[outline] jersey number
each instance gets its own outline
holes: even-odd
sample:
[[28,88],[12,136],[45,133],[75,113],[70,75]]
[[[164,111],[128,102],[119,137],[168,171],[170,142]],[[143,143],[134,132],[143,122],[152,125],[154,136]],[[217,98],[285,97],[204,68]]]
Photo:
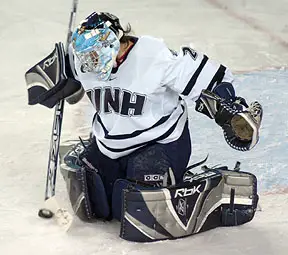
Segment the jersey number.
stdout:
[[193,49],[189,47],[184,47],[182,48],[184,55],[189,54],[194,61],[197,59],[198,55],[198,53]]

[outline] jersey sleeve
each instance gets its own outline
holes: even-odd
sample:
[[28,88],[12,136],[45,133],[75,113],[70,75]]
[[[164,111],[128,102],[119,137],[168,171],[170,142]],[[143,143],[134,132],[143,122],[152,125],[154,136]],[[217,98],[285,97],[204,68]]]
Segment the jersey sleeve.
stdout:
[[233,83],[234,78],[231,72],[228,68],[223,65],[216,62],[210,59],[205,55],[201,53],[196,51],[189,47],[181,47],[180,51],[177,55],[168,49],[162,51],[161,56],[166,63],[166,68],[163,76],[162,83],[163,86],[167,86],[178,93],[186,98],[191,100],[196,101],[200,95],[201,91],[204,89],[212,90],[214,86],[221,82],[228,82]]

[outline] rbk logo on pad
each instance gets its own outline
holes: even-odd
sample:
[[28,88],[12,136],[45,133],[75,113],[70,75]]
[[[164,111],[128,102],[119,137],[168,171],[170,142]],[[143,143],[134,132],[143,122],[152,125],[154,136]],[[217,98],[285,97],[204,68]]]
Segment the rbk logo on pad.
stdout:
[[55,51],[55,53],[52,57],[45,60],[43,64],[42,68],[44,71],[46,67],[47,68],[51,66],[55,61],[57,58],[57,54]]
[[206,185],[206,181],[202,182],[203,183],[196,182],[195,185],[188,187],[179,188],[172,191],[173,190],[170,191],[171,197],[171,201],[173,206],[173,210],[177,213],[173,214],[175,218],[176,221],[185,228],[188,228],[190,224],[190,219],[192,216],[193,212],[196,213],[195,207],[197,209],[202,200],[201,197],[203,196],[205,189]]
[[176,190],[174,198],[181,197],[185,197],[190,196],[196,193],[200,194],[203,190],[200,191],[201,187],[201,184],[197,185],[199,186],[195,186],[191,188],[184,188],[178,189]]

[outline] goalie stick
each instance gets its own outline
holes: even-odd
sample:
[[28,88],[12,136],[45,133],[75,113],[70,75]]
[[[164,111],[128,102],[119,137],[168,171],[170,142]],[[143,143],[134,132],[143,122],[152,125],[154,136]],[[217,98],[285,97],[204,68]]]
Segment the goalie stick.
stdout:
[[[62,122],[64,109],[64,100],[61,100],[55,107],[51,138],[50,142],[50,146],[48,164],[46,181],[45,194],[45,198],[44,207],[39,210],[38,215],[43,218],[52,218],[54,215],[58,223],[68,229],[72,222],[72,217],[69,212],[64,209],[60,208],[55,198],[55,191],[57,168],[59,151],[61,130],[62,126]],[[67,53],[73,30],[74,23],[75,21],[78,3],[78,0],[73,0],[72,7],[70,14],[67,37],[65,47],[65,52]]]

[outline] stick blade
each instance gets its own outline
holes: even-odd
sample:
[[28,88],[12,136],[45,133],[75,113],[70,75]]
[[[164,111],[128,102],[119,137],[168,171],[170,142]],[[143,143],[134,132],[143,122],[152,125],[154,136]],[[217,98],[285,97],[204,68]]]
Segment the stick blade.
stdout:
[[[55,195],[44,201],[44,210],[50,211],[52,213],[52,217],[56,220],[57,224],[66,231],[68,231],[70,228],[73,222],[73,216],[65,209],[60,207],[55,197]],[[50,218],[48,217],[43,217],[46,218]]]

